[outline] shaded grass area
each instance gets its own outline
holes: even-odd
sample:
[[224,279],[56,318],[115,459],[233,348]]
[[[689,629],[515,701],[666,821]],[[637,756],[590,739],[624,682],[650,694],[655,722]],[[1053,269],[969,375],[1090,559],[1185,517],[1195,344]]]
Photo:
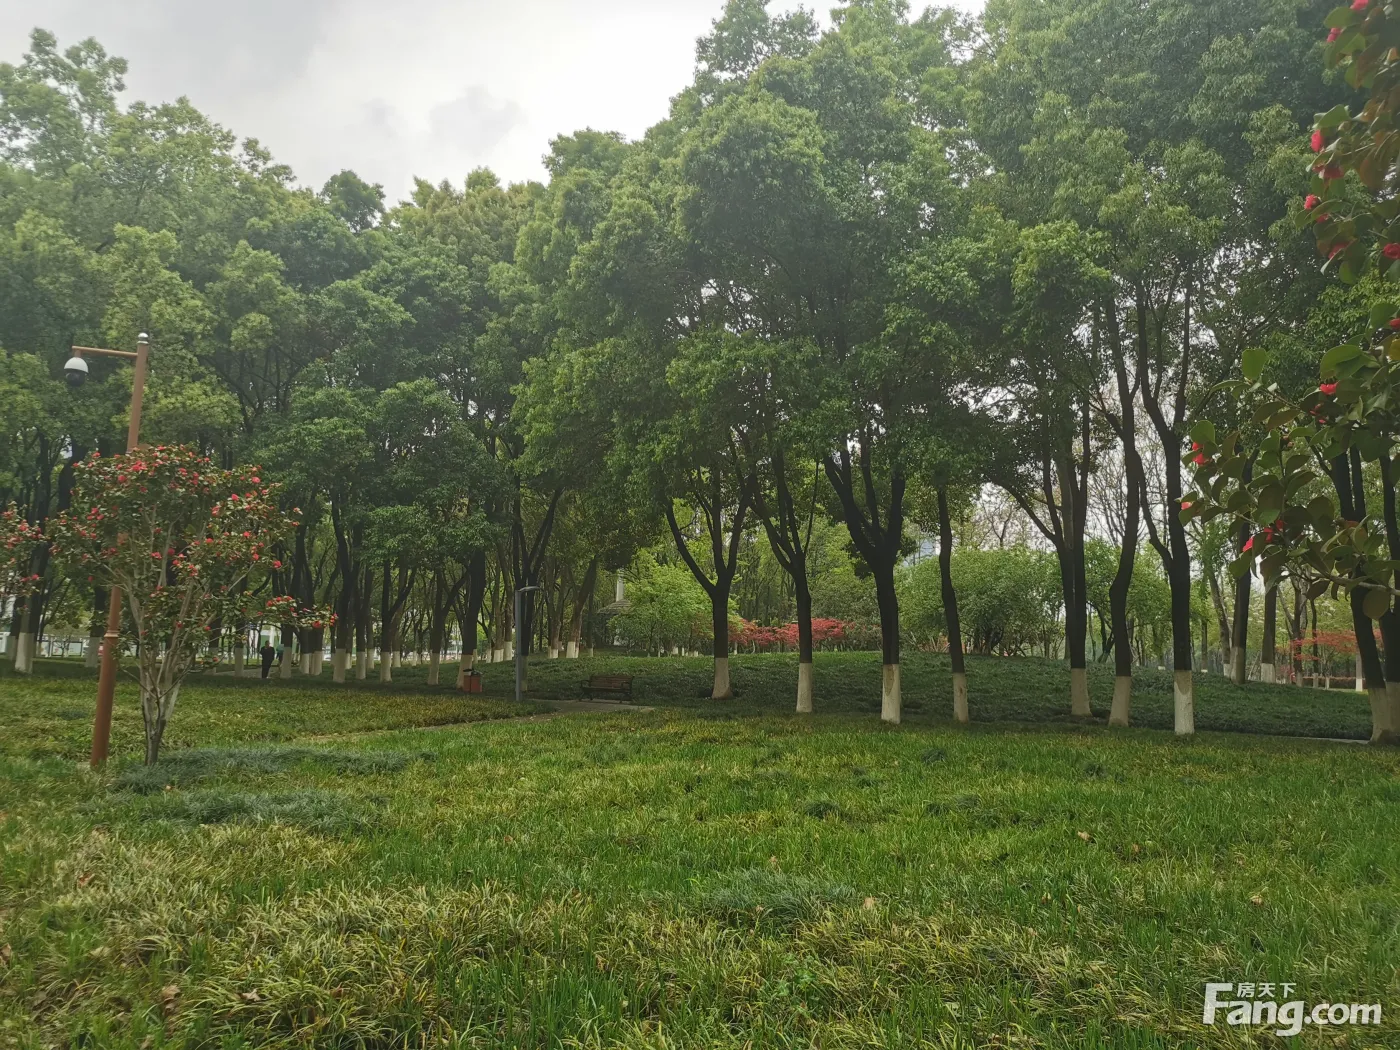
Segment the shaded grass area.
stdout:
[[[389,693],[327,687],[308,679],[276,684],[196,674],[184,684],[162,746],[167,756],[196,745],[232,744],[251,741],[284,741],[315,734],[339,734],[418,726],[445,725],[535,713],[547,709],[538,705],[520,705],[447,691],[415,692],[411,686]],[[34,676],[16,676],[0,662],[0,755],[83,759],[90,753],[97,678],[77,661],[38,661]],[[144,747],[139,698],[134,682],[120,680],[114,711],[111,750],[115,757],[142,754]]]
[[[1197,674],[1196,725],[1203,730],[1368,739],[1371,731],[1369,705],[1363,694],[1251,683],[1239,688],[1218,675]],[[633,674],[636,702],[711,709],[712,662],[707,658],[641,658],[600,656],[578,660],[535,660],[529,665],[531,695],[543,698],[577,699],[581,682],[593,673],[615,672]],[[970,716],[976,722],[1069,722],[1069,673],[1062,662],[1030,657],[1005,658],[969,657],[968,664]],[[882,679],[879,653],[833,652],[815,656],[815,708],[822,712],[879,712]],[[769,712],[790,711],[795,703],[797,664],[795,653],[733,656],[729,669],[739,708]],[[952,707],[951,668],[945,655],[913,652],[902,658],[901,673],[905,718],[916,722],[950,721]],[[1133,722],[1145,728],[1173,728],[1172,674],[1154,669],[1135,670]],[[1088,671],[1094,716],[1106,722],[1113,693],[1112,665],[1092,665]],[[487,664],[482,669],[486,692],[506,695],[511,688],[511,667]]]
[[[514,700],[513,663],[480,664],[484,696],[467,698],[454,690],[455,665],[443,664],[444,685],[428,687],[426,667],[407,665],[394,671],[394,683],[371,681],[334,685],[327,669],[317,679],[297,675],[289,681],[200,676],[190,680],[192,692],[248,707],[254,722],[271,726],[269,739],[289,739],[326,723],[325,733],[475,720],[477,703],[499,716],[506,710],[490,708],[490,700]],[[730,674],[737,699],[722,704],[710,700],[713,662],[708,658],[647,658],[610,654],[574,660],[531,658],[528,699],[547,702],[580,699],[584,680],[594,673],[633,674],[635,703],[691,708],[713,717],[789,712],[795,704],[797,665],[796,654],[741,654],[730,658]],[[1196,674],[1196,725],[1199,730],[1367,740],[1372,728],[1367,697],[1350,690],[1322,690],[1252,682],[1240,688],[1218,675]],[[1028,657],[972,657],[968,659],[970,716],[975,722],[1070,723],[1068,671],[1062,661]],[[880,654],[872,652],[819,652],[815,664],[815,707],[819,713],[879,713],[881,682]],[[900,668],[906,721],[939,725],[951,721],[952,695],[949,663],[945,655],[913,651],[906,654]],[[1136,669],[1132,718],[1136,727],[1173,729],[1172,676],[1156,669]],[[1088,672],[1095,721],[1106,724],[1112,693],[1113,667],[1095,663]],[[52,709],[44,718],[57,736],[63,720],[91,718],[87,708],[70,704]],[[79,661],[39,661],[39,674],[45,677],[87,675]],[[397,712],[397,720],[376,722],[381,705],[364,697],[396,698],[381,708]],[[257,737],[221,736],[215,741],[199,730],[185,741],[223,742]]]
[[1205,734],[1194,740],[1096,727],[881,726],[863,715],[706,718],[687,710],[661,711],[481,724],[464,733],[405,732],[323,747],[215,748],[183,754],[156,792],[122,768],[98,779],[64,764],[0,756],[0,940],[12,949],[0,993],[0,1045],[132,1047],[941,1047],[1148,1048],[1270,1045],[1255,1032],[1198,1023],[1205,980],[1295,981],[1299,998],[1386,1003],[1384,1029],[1305,1032],[1301,1046],[1397,1046],[1400,984],[1400,753],[1324,743]]

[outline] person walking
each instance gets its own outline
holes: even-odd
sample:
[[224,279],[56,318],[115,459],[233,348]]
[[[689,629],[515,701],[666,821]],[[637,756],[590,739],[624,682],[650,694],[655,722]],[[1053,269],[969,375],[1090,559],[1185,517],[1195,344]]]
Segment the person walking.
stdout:
[[261,676],[264,680],[269,678],[271,669],[277,652],[269,640],[259,651],[261,658]]

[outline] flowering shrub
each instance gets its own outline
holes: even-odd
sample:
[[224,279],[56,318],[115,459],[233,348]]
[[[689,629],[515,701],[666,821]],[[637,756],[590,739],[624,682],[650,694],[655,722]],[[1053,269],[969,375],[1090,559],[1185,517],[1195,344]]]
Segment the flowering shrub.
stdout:
[[109,458],[93,457],[76,465],[72,506],[49,527],[53,554],[70,577],[120,589],[124,604],[122,642],[135,642],[148,764],[156,761],[162,736],[185,675],[205,656],[214,625],[254,619],[300,626],[305,614],[289,596],[252,604],[245,583],[270,563],[269,548],[297,524],[276,505],[273,487],[262,480],[256,467],[219,468],[190,448],[160,446]]
[[[779,627],[769,627],[755,624],[746,620],[740,620],[738,628],[734,633],[734,640],[739,647],[755,652],[770,651],[780,648],[794,650],[798,649],[798,628],[795,622]],[[812,622],[813,646],[819,648],[825,643],[840,647],[854,636],[853,625],[840,620],[814,618]]]
[[[1268,355],[1256,348],[1244,352],[1241,380],[1223,384],[1266,433],[1254,448],[1245,448],[1242,430],[1218,436],[1209,421],[1198,422],[1191,433],[1197,491],[1185,495],[1180,514],[1207,520],[1225,513],[1250,525],[1250,533],[1230,569],[1240,575],[1257,559],[1267,585],[1286,572],[1308,582],[1310,597],[1328,590],[1363,592],[1365,615],[1381,618],[1400,595],[1391,543],[1397,524],[1362,506],[1363,493],[1348,479],[1366,463],[1380,463],[1383,489],[1394,492],[1390,449],[1400,430],[1400,301],[1375,303],[1362,331],[1322,355],[1318,388],[1296,400],[1260,380]],[[1358,0],[1327,15],[1326,63],[1343,71],[1348,84],[1370,96],[1354,113],[1343,103],[1318,116],[1311,137],[1315,181],[1299,215],[1300,223],[1316,223],[1319,250],[1349,283],[1370,270],[1400,282],[1400,137],[1392,132],[1400,97],[1400,53],[1395,46],[1400,25],[1400,5],[1382,0]],[[1351,492],[1351,508],[1322,494],[1329,482]]]
[[12,600],[29,594],[39,582],[39,576],[29,573],[32,553],[43,538],[38,528],[30,525],[12,504],[0,514],[0,611],[4,610]]

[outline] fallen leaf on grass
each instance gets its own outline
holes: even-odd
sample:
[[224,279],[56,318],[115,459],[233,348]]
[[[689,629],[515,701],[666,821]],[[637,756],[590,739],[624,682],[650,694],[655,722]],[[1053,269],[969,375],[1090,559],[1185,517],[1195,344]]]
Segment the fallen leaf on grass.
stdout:
[[1254,906],[1262,906],[1264,902],[1263,896],[1258,894],[1251,896],[1250,901]]
[[1092,841],[1092,835],[1086,831],[1081,830],[1077,832],[1077,836],[1086,843]]

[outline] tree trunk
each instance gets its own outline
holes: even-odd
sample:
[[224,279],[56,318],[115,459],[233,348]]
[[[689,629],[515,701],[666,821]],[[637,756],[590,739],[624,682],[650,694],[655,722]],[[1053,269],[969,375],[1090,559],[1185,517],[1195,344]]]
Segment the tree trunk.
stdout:
[[839,498],[845,523],[853,544],[869,566],[875,581],[877,604],[881,619],[882,663],[881,719],[897,725],[903,716],[899,666],[899,627],[898,600],[894,582],[894,572],[903,538],[903,501],[907,481],[900,472],[892,471],[889,481],[889,501],[882,523],[876,496],[876,481],[871,460],[869,437],[863,435],[858,448],[858,465],[860,469],[860,486],[866,505],[862,506],[856,495],[857,483],[848,447],[841,449],[836,459],[826,458],[822,467]]
[[1207,570],[1206,575],[1213,607],[1216,614],[1218,632],[1218,639],[1222,661],[1222,672],[1229,678],[1233,665],[1230,641],[1232,636],[1231,618],[1225,606],[1218,575],[1214,570]]
[[729,610],[730,580],[722,576],[715,584],[711,595],[714,666],[714,677],[711,700],[730,700],[734,696],[729,674]]
[[902,718],[902,698],[899,661],[900,657],[899,610],[892,563],[872,567],[876,588],[876,599],[881,621],[882,675],[881,719],[892,724],[899,724]]
[[953,688],[953,711],[955,721],[966,725],[969,721],[966,668],[957,597],[951,571],[953,537],[945,487],[938,487],[937,492],[937,506],[939,521],[939,562],[942,600],[944,609]]
[[85,666],[91,669],[99,667],[100,662],[100,650],[105,630],[105,621],[110,599],[109,592],[102,588],[95,588],[92,615],[89,628],[88,644],[85,653]]
[[[1231,625],[1231,662],[1229,666],[1229,677],[1231,682],[1238,686],[1246,684],[1247,670],[1247,637],[1249,621],[1249,612],[1252,594],[1252,572],[1246,571],[1236,581],[1234,598],[1233,621]],[[1240,549],[1248,541],[1251,527],[1246,523],[1241,525],[1238,538]],[[1252,473],[1246,468],[1246,481]]]
[[179,684],[171,687],[160,702],[150,688],[143,682],[140,687],[142,709],[145,732],[145,765],[156,766],[165,728],[178,698]]
[[1277,663],[1276,644],[1278,601],[1278,587],[1276,583],[1265,591],[1264,610],[1261,645],[1261,681],[1271,684],[1277,682]]
[[282,632],[282,643],[283,647],[281,663],[279,669],[279,678],[289,680],[292,676],[292,667],[294,658],[295,642],[295,631],[290,627],[283,627]]

